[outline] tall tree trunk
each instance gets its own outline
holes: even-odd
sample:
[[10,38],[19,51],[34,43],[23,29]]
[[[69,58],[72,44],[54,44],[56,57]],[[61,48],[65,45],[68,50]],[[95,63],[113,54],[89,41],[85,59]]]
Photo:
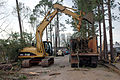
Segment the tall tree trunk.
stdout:
[[55,56],[57,52],[58,43],[57,45],[58,41],[58,40],[59,30],[58,32],[59,24],[58,20],[59,22],[58,15],[57,13],[57,26],[55,28]]
[[114,60],[113,49],[113,43],[112,30],[112,24],[111,15],[110,2],[112,0],[108,0],[108,10],[109,22],[109,28],[110,40],[110,48],[111,58],[111,62],[115,61]]
[[56,57],[57,49],[57,27],[55,27],[55,41],[54,52],[54,53]]
[[90,36],[90,24],[88,23],[87,22],[88,26],[88,39]]
[[21,23],[21,19],[20,15],[19,10],[18,0],[16,0],[16,4],[18,17],[19,25],[20,29],[20,33],[21,39],[23,39],[22,28]]
[[[46,42],[48,39],[48,31],[46,26]],[[45,15],[47,15],[46,6],[44,7],[45,11]]]
[[102,8],[103,20],[103,31],[104,35],[103,33],[104,37],[104,59],[108,59],[108,57],[107,52],[108,54],[107,49],[107,43],[106,30],[105,22],[105,18],[104,15],[105,17],[104,12],[105,12],[104,9],[104,5],[103,0],[102,1]]
[[[99,19],[99,30],[100,42],[100,60],[102,60],[102,43],[101,30],[101,20]],[[100,4],[98,4],[98,14],[99,18],[100,18]]]
[[93,21],[92,28],[92,34],[94,37],[95,33],[94,23]]
[[87,37],[87,31],[88,33],[87,28],[87,22],[85,20],[85,28],[84,26],[85,30],[85,37]]
[[46,28],[46,42],[48,40],[48,36],[47,27]]
[[50,40],[52,43],[52,27],[50,22]]
[[58,40],[58,47],[60,47],[60,35],[59,33]]
[[53,45],[55,48],[55,43],[54,32],[51,34],[53,34],[52,39]]
[[58,46],[56,47],[60,47],[60,43],[59,32],[59,15],[57,13],[57,38]]

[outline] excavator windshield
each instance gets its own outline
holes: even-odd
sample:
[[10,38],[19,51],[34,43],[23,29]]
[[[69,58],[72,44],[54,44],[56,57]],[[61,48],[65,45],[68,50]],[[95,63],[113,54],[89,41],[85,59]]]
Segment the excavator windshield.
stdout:
[[47,54],[48,52],[49,56],[51,56],[53,55],[52,46],[52,42],[48,41],[43,41],[44,47]]

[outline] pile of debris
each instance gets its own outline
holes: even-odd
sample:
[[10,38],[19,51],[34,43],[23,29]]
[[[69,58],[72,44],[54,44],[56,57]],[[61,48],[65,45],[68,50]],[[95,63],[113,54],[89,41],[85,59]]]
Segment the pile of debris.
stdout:
[[0,63],[0,70],[6,71],[11,70],[20,70],[21,66],[20,67],[19,62],[13,62],[11,63]]
[[75,52],[81,53],[85,53],[92,52],[92,49],[88,48],[88,43],[90,39],[86,38],[82,38],[78,37],[79,38],[69,40],[71,41],[71,48],[72,52],[77,53]]
[[10,70],[12,69],[12,64],[0,64],[0,70],[5,70],[3,71]]

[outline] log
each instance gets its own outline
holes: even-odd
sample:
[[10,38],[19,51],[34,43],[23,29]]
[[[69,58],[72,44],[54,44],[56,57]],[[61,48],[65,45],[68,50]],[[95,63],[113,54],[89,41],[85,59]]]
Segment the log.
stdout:
[[53,74],[49,74],[49,76],[58,75],[62,74],[60,73],[51,73]]
[[8,70],[11,70],[12,68],[12,64],[0,64],[0,70],[6,70],[4,71]]
[[74,39],[71,39],[71,48],[74,53],[78,52],[81,53],[87,53],[91,51],[88,47],[89,38],[88,40],[88,38],[78,38]]

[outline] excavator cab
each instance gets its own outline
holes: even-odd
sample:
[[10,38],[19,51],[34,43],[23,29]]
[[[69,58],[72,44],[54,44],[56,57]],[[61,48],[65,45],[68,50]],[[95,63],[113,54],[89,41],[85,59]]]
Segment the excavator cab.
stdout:
[[43,41],[44,47],[47,54],[48,52],[49,56],[51,56],[53,55],[52,45],[52,42],[48,41]]

